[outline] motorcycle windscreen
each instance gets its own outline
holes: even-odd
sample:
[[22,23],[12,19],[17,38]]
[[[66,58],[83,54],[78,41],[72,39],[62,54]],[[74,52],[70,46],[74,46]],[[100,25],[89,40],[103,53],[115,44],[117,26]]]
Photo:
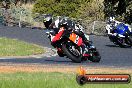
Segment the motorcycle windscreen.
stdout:
[[81,37],[80,37],[74,33],[70,34],[70,35],[69,39],[79,46],[82,45],[82,41],[83,42]]
[[116,29],[116,33],[121,34],[123,35],[125,32],[129,30],[128,27],[129,26],[125,26],[127,25],[120,23],[122,24],[117,25]]

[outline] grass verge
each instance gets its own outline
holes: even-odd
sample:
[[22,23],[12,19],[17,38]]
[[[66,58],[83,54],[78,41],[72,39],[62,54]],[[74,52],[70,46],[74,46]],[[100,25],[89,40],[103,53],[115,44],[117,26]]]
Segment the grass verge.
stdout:
[[45,52],[43,47],[33,44],[31,44],[21,41],[15,39],[1,38],[0,39],[0,57],[9,56],[25,56],[32,55],[41,54]]
[[76,74],[70,74],[55,72],[51,72],[47,73],[45,72],[31,73],[23,72],[25,73],[21,72],[16,72],[18,73],[11,73],[6,74],[0,73],[0,88],[130,88],[132,85],[132,83],[128,84],[88,84],[81,86],[77,84],[75,78],[76,80]]

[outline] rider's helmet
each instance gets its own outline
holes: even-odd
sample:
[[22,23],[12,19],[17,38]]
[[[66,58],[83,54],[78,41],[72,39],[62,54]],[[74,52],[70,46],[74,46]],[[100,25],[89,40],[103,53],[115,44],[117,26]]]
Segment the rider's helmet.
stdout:
[[109,17],[108,23],[111,25],[115,25],[116,21],[115,22],[115,17]]
[[115,21],[115,17],[111,17],[108,19],[112,22]]
[[110,24],[111,23],[115,22],[115,17],[110,17],[109,20]]
[[75,23],[68,17],[61,17],[59,21],[59,25],[58,23],[59,27],[64,26],[66,29],[71,30],[75,28]]
[[44,15],[44,17],[43,22],[46,28],[50,28],[49,27],[52,22],[52,15],[48,14]]

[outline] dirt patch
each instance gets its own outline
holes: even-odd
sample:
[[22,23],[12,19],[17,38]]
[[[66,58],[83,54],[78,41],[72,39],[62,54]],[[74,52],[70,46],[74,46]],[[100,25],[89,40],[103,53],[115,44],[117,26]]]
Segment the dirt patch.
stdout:
[[[15,64],[8,64],[8,66],[4,64],[0,64],[1,65],[0,68],[0,73],[8,73],[23,72],[56,72],[71,73],[77,73],[79,68],[79,66],[61,66],[57,65],[59,66],[51,65],[35,65],[37,64],[31,65]],[[120,68],[116,68],[106,67],[108,68],[104,67],[84,67],[84,70],[85,68],[88,74],[95,73],[93,74],[98,73],[96,74],[101,73],[101,74],[104,73],[115,73],[113,74],[120,73],[130,74],[132,73],[132,69]]]

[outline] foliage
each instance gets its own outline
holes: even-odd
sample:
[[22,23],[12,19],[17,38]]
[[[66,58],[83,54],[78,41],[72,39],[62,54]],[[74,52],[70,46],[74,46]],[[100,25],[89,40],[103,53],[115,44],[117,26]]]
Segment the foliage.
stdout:
[[91,22],[95,20],[103,20],[107,17],[111,16],[112,15],[116,15],[120,20],[124,20],[128,23],[131,23],[131,18],[132,18],[131,14],[132,10],[132,0],[7,0],[5,1],[16,3],[20,1],[22,3],[35,2],[35,4],[33,9],[32,11],[34,15],[34,13],[45,14],[51,14],[55,16],[66,16],[74,18],[81,18],[81,19],[86,21]]
[[126,9],[127,9],[126,13],[124,17],[125,22],[129,24],[131,24],[132,22],[132,1],[130,1],[129,4]]
[[104,19],[103,15],[104,17],[103,9],[103,5],[101,1],[102,0],[91,0],[90,2],[86,2],[83,4],[81,4],[81,6],[78,11],[79,11],[79,15],[80,13],[79,17],[83,19],[91,21],[98,20],[103,20]]
[[104,9],[105,17],[112,16],[116,16],[120,19],[124,19],[125,22],[130,23],[131,23],[132,23],[132,22],[129,22],[131,21],[129,20],[128,22],[128,18],[129,19],[131,19],[131,20],[132,21],[132,19],[131,18],[132,18],[132,16],[130,16],[132,13],[131,14],[132,8],[132,0],[104,0],[104,6],[105,8]]
[[36,13],[36,12],[41,14],[45,13],[43,14],[52,14],[56,16],[57,15],[63,15],[71,17],[76,17],[77,15],[77,11],[80,5],[81,2],[82,4],[81,0],[37,0],[36,4],[34,6],[33,12]]
[[16,5],[20,5],[29,3],[33,3],[37,0],[0,0],[0,6],[4,7],[5,8],[10,8],[8,7],[12,4]]
[[104,15],[103,10],[103,4],[99,3],[103,0],[37,0],[35,4],[33,9],[33,13],[47,14],[51,14],[55,16],[67,16],[73,18],[79,18],[79,19],[81,18],[83,20],[88,20],[92,21],[97,20],[102,20],[104,18],[103,15],[104,17],[103,13]]

